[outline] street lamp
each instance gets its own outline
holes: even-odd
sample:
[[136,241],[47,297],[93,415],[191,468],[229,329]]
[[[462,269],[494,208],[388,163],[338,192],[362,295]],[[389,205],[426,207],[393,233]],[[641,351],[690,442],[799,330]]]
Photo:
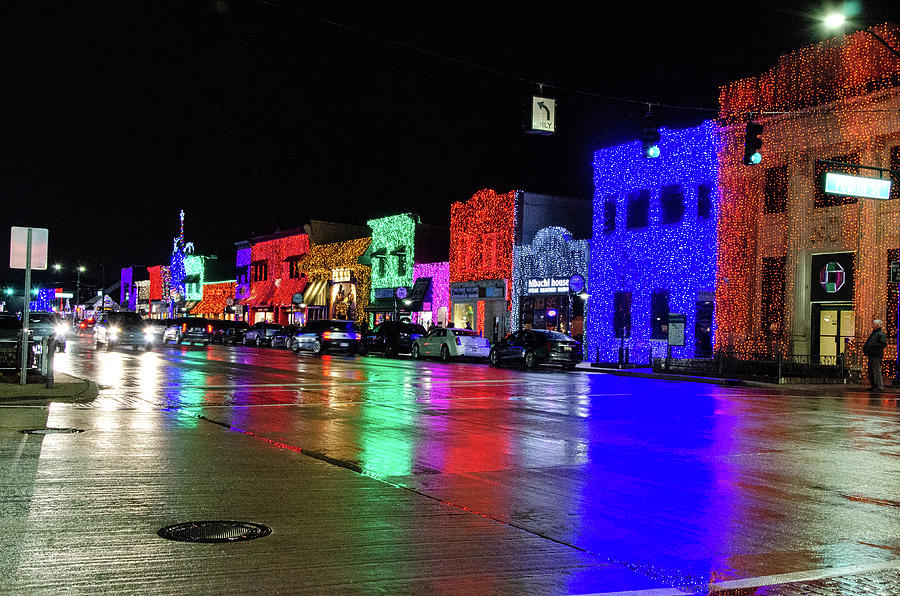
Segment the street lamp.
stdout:
[[[826,28],[831,29],[841,29],[847,22],[847,16],[841,13],[831,13],[826,16],[823,21]],[[883,45],[897,57],[900,58],[900,51],[892,46],[882,37],[871,29],[872,28],[868,26],[861,29],[860,30],[870,35]]]
[[845,24],[846,20],[845,14],[837,13],[831,13],[826,16],[824,20],[825,26],[830,29],[836,29],[841,27]]

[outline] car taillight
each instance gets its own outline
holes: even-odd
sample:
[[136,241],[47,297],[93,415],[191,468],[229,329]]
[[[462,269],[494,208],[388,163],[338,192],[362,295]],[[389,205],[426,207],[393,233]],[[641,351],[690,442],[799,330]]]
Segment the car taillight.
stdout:
[[362,340],[362,334],[358,333],[354,333],[352,337],[356,340]]
[[210,325],[207,325],[207,333],[212,334],[213,332],[213,327],[210,323]]
[[187,329],[187,325],[188,324],[184,323],[181,328],[182,333],[186,333]]
[[322,339],[327,340],[331,339],[332,337],[332,333],[327,331],[322,333]]
[[461,346],[461,341],[460,337],[456,337],[455,339],[458,346]]

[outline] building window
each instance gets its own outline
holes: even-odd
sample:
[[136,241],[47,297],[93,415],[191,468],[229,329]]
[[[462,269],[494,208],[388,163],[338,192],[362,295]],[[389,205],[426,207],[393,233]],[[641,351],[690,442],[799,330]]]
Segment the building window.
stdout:
[[[824,193],[823,189],[825,172],[830,171],[854,175],[859,173],[859,169],[854,167],[844,167],[831,164],[824,164],[818,161],[815,164],[815,195],[814,204],[816,208],[834,206],[848,204],[855,204],[858,198]],[[831,161],[853,164],[859,163],[859,153],[852,153],[847,155],[835,156],[828,159]]]
[[464,252],[465,270],[472,271],[476,270],[476,261],[477,251],[476,236],[472,234],[469,234],[464,237]]
[[632,191],[628,196],[626,219],[626,228],[631,229],[649,227],[650,192],[645,189]]
[[615,293],[614,298],[613,329],[614,337],[619,338],[626,338],[631,336],[632,316],[632,292],[620,291]]
[[655,289],[651,295],[650,315],[651,335],[651,339],[667,339],[668,333],[669,291],[664,289]]
[[698,218],[709,218],[712,214],[712,185],[708,183],[701,183],[698,187]]
[[397,248],[394,253],[397,258],[397,275],[401,277],[406,275],[407,266],[406,261],[406,254],[405,249]]
[[482,260],[482,267],[485,271],[495,269],[497,260],[497,249],[499,237],[499,233],[495,232],[484,234],[482,238],[483,243]]
[[[894,170],[900,170],[900,145],[890,148],[890,168]],[[900,183],[895,176],[891,189],[891,199],[900,199]]]
[[663,186],[660,196],[661,210],[661,223],[666,224],[675,223],[680,222],[684,214],[684,194],[681,185],[676,184],[672,185],[667,185]]
[[762,258],[761,329],[764,333],[780,334],[783,330],[783,322],[785,310],[786,260],[785,256]]
[[289,278],[298,279],[302,276],[301,267],[302,260],[297,258],[289,260]]
[[268,265],[266,261],[259,261],[251,264],[251,281],[256,282],[267,281],[268,277]]
[[604,217],[603,232],[610,233],[615,230],[616,208],[616,198],[613,196],[606,196],[604,203]]
[[383,255],[378,258],[378,273],[379,277],[385,277],[386,273],[386,263],[387,257]]
[[897,322],[898,294],[898,283],[890,283],[890,273],[891,263],[900,259],[900,250],[895,248],[887,250],[887,265],[885,281],[887,282],[886,303],[886,311],[884,331],[891,340],[892,345],[896,340]]
[[788,180],[787,169],[787,165],[783,165],[765,169],[764,200],[764,213],[768,214],[785,212],[787,208]]

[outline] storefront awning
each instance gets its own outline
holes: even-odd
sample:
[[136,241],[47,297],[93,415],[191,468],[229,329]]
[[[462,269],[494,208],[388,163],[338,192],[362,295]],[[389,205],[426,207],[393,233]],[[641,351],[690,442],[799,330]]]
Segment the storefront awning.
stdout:
[[289,307],[293,304],[292,299],[293,295],[297,293],[304,293],[308,287],[308,281],[306,277],[294,278],[282,279],[279,287],[275,290],[271,299],[271,304],[284,307]]
[[394,312],[395,308],[399,312],[417,312],[422,310],[422,301],[414,301],[407,305],[403,300],[396,300],[392,298],[377,298],[364,309],[368,312]]
[[268,305],[275,290],[274,286],[270,283],[266,282],[261,282],[257,283],[251,283],[249,295],[241,300],[240,304],[252,307],[263,306]]
[[308,285],[304,293],[304,302],[309,306],[327,306],[327,291],[328,281],[323,280],[313,282]]
[[183,306],[184,307],[179,308],[179,311],[185,313],[191,313],[201,301],[186,301]]

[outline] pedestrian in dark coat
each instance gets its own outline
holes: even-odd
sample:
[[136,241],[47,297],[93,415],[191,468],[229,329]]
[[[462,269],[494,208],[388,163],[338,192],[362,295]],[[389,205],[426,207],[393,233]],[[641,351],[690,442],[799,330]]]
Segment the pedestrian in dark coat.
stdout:
[[887,345],[887,337],[882,329],[883,322],[877,319],[873,321],[873,328],[863,347],[863,353],[868,359],[868,376],[870,384],[870,389],[874,391],[883,391],[884,389],[882,374],[882,361],[884,349]]

